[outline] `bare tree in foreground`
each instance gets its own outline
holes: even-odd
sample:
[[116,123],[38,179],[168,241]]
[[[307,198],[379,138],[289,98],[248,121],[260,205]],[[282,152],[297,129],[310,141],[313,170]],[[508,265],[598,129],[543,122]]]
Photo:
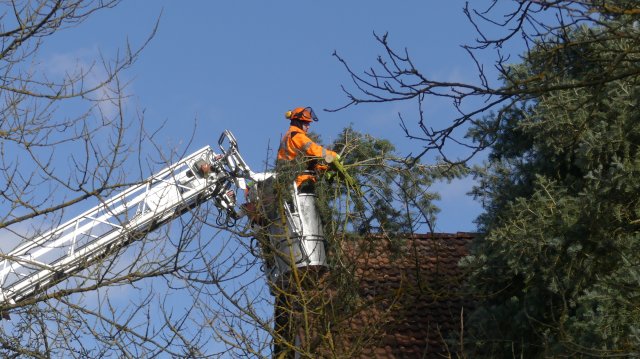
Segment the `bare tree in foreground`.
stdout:
[[[407,137],[415,140],[423,148],[412,159],[419,159],[428,152],[435,152],[451,162],[465,162],[478,152],[492,144],[491,136],[476,141],[464,138],[469,126],[477,124],[480,119],[493,113],[500,119],[511,108],[522,102],[553,91],[595,87],[613,81],[628,78],[636,78],[640,73],[635,50],[604,48],[604,50],[581,54],[584,63],[605,63],[604,71],[576,81],[566,81],[552,69],[563,54],[580,50],[583,41],[572,41],[570,32],[580,27],[600,27],[606,30],[593,32],[587,42],[604,43],[613,39],[624,39],[630,44],[640,41],[639,31],[627,31],[623,29],[636,28],[640,9],[635,1],[616,0],[612,1],[549,1],[541,0],[502,2],[494,0],[484,7],[467,2],[462,10],[477,31],[476,43],[463,46],[476,67],[473,71],[478,81],[468,83],[444,81],[424,75],[428,71],[416,67],[407,49],[397,50],[387,34],[374,36],[385,51],[377,59],[377,65],[361,72],[349,66],[349,60],[333,53],[345,67],[352,80],[354,88],[342,87],[349,101],[332,112],[357,104],[391,102],[412,100],[417,102],[419,114],[415,121],[420,131],[411,130],[413,122],[400,116],[400,120]],[[444,119],[426,118],[423,109],[437,98],[449,99],[457,115]],[[516,56],[528,57],[534,47],[538,48],[534,55],[542,59],[540,66],[547,68],[523,77],[513,66],[520,61]],[[449,155],[449,149],[461,145],[470,149],[465,157],[455,158]],[[513,43],[525,49],[525,54],[514,54],[508,49]],[[493,60],[487,64],[482,58],[488,54]]]
[[[0,121],[0,204],[2,211],[0,222],[4,251],[60,223],[85,205],[99,203],[111,195],[150,175],[146,171],[159,166],[133,157],[154,140],[147,134],[142,117],[128,119],[125,71],[133,65],[145,43],[136,48],[128,45],[112,58],[99,57],[89,64],[78,58],[73,66],[63,65],[59,68],[40,51],[49,37],[55,36],[60,30],[78,26],[94,13],[117,6],[120,1],[6,1],[1,4],[0,51],[1,90]],[[180,286],[179,278],[197,275],[192,268],[198,260],[211,261],[211,256],[206,256],[194,245],[203,222],[194,214],[166,231],[149,235],[136,245],[81,272],[75,277],[45,293],[4,309],[11,313],[11,321],[3,321],[0,342],[2,354],[8,357],[101,357],[105,356],[144,357],[163,352],[180,355],[197,351],[208,339],[186,329],[185,314],[162,304],[169,301],[158,287]],[[151,277],[160,278],[153,288],[136,286],[139,280]],[[181,156],[174,154],[172,158],[159,158],[160,167]],[[136,172],[127,171],[136,160]]]
[[[270,356],[273,342],[311,357],[315,349],[332,343],[297,342],[274,327],[274,298],[260,269],[261,263],[252,253],[256,249],[239,222],[232,236],[225,224],[216,222],[217,210],[206,204],[157,231],[142,234],[139,241],[126,248],[122,248],[42,294],[2,309],[12,317],[0,325],[0,352],[7,357],[152,357],[162,354],[175,357],[236,356]],[[112,59],[103,59],[54,72],[39,51],[48,38],[63,29],[79,25],[95,12],[117,6],[118,1],[6,1],[0,9],[3,17],[1,33],[2,102],[0,116],[0,177],[1,234],[18,242],[27,241],[75,214],[77,207],[103,202],[113,194],[144,179],[153,170],[180,159],[185,153],[171,153],[153,163],[143,159],[141,149],[154,142],[140,117],[128,118],[125,73],[134,63],[144,45],[132,50],[129,46]],[[339,307],[358,303],[352,291],[352,278],[339,244],[348,232],[375,233],[390,242],[396,240],[391,233],[431,227],[435,210],[431,202],[435,197],[427,190],[433,178],[454,176],[453,172],[442,174],[439,167],[413,166],[414,175],[399,165],[400,159],[388,157],[393,145],[346,131],[342,146],[347,164],[361,174],[363,197],[353,196],[340,182],[327,187],[326,204],[333,204],[337,212],[328,211],[327,232],[335,252],[334,290],[343,291],[334,302]],[[327,304],[301,280],[294,283],[293,292],[282,293],[294,306],[293,312],[313,312]],[[329,326],[351,314],[347,311],[304,323],[309,333],[317,334],[316,323]],[[359,347],[363,347],[375,331],[364,336]]]

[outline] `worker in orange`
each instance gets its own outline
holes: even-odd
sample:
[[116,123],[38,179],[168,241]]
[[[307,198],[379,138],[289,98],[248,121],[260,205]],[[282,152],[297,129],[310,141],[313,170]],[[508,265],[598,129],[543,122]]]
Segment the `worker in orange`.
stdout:
[[299,107],[285,113],[285,117],[290,120],[290,127],[287,132],[283,137],[278,152],[278,163],[289,162],[296,160],[303,160],[304,164],[302,173],[298,174],[295,179],[295,183],[298,188],[309,185],[312,187],[317,180],[317,174],[327,170],[328,166],[320,161],[328,163],[339,160],[339,155],[335,152],[327,149],[317,144],[308,137],[307,133],[312,122],[317,122],[318,119],[310,107]]

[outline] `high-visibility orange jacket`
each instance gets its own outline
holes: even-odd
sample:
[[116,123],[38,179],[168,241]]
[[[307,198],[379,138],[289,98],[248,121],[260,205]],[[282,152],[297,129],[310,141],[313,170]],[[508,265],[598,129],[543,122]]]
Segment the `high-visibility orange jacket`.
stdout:
[[[290,126],[287,132],[282,138],[278,152],[278,160],[285,160],[290,161],[301,155],[304,156],[317,159],[325,159],[327,155],[335,157],[337,153],[333,151],[326,149],[312,141],[307,135],[305,131],[295,126]],[[297,176],[295,181],[297,186],[308,180],[315,182],[316,178],[314,174],[308,173],[304,173]],[[311,161],[312,167],[307,169],[314,171],[325,171],[328,167],[315,161]]]

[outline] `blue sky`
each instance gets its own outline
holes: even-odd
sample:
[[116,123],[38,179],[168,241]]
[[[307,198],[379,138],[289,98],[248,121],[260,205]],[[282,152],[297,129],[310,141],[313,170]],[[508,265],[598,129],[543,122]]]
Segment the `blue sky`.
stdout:
[[[220,2],[214,1],[128,0],[111,10],[97,13],[81,25],[66,30],[47,40],[42,58],[51,66],[75,66],[77,60],[89,62],[101,53],[108,57],[129,43],[133,48],[143,43],[159,17],[158,31],[137,62],[125,75],[131,97],[127,103],[130,113],[143,112],[147,123],[153,127],[166,123],[158,138],[167,151],[176,148],[183,151],[195,128],[195,136],[188,149],[194,150],[208,144],[214,145],[220,133],[227,128],[236,134],[244,157],[256,171],[262,168],[268,149],[276,147],[288,125],[282,113],[297,106],[313,106],[321,120],[311,128],[329,143],[341,129],[351,124],[358,130],[391,140],[403,154],[420,151],[420,142],[407,142],[399,125],[398,112],[411,124],[415,124],[416,104],[412,102],[356,106],[333,114],[320,110],[342,106],[347,101],[339,85],[350,85],[350,79],[342,66],[332,54],[335,50],[357,70],[367,70],[384,51],[372,35],[388,32],[391,43],[397,49],[408,48],[416,64],[426,75],[445,80],[475,81],[476,69],[460,45],[471,43],[477,36],[462,12],[464,1],[458,0],[433,2],[409,0],[392,3],[387,1],[250,1]],[[442,209],[436,230],[444,232],[472,231],[476,228],[472,222],[481,207],[465,194],[471,186],[471,180],[463,180],[436,186],[443,198],[438,204]],[[436,123],[455,114],[449,102],[427,102],[426,114]]]
[[[192,152],[206,145],[215,145],[220,134],[226,129],[232,130],[238,140],[242,154],[256,172],[262,169],[269,150],[273,151],[288,126],[283,113],[295,107],[312,105],[321,120],[311,128],[327,143],[331,142],[343,128],[352,124],[357,130],[390,140],[403,155],[420,152],[420,142],[408,142],[399,124],[398,112],[415,128],[417,103],[409,102],[354,106],[336,113],[321,110],[343,106],[347,100],[340,86],[352,87],[348,74],[332,54],[335,50],[358,72],[375,65],[376,58],[385,50],[374,40],[373,33],[388,33],[392,47],[401,50],[407,47],[415,63],[427,76],[448,81],[477,81],[476,67],[460,45],[473,43],[477,34],[462,12],[465,0],[438,1],[404,0],[394,2],[377,0],[359,1],[282,1],[128,0],[113,9],[96,13],[82,24],[67,29],[45,39],[38,62],[52,76],[60,76],[79,67],[87,68],[101,56],[109,58],[129,45],[134,48],[144,43],[159,18],[159,28],[135,65],[124,73],[121,80],[128,82],[127,117],[132,118],[143,113],[148,128],[163,127],[155,138],[163,152]],[[440,232],[475,231],[473,221],[480,211],[480,205],[465,194],[471,189],[472,179],[464,179],[434,186],[443,198],[437,203],[442,209],[435,229]],[[425,111],[431,124],[437,125],[456,115],[451,102],[427,100]],[[143,289],[126,286],[112,289],[113,298],[126,302],[132,293]],[[179,291],[171,304],[191,307]],[[487,71],[491,71],[492,57],[483,57]],[[75,215],[87,208],[72,208],[65,215]],[[5,247],[16,238],[5,237]],[[204,293],[199,301],[215,297]],[[474,1],[477,7],[491,1]],[[262,304],[266,312],[271,313],[271,306]],[[97,65],[94,70],[97,77],[102,73]],[[101,297],[101,291],[87,295]],[[430,164],[430,156],[423,163]]]

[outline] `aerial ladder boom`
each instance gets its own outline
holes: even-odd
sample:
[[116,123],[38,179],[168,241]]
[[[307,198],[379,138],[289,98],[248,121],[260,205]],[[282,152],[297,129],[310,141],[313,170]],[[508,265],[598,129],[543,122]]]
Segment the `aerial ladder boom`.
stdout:
[[[258,200],[264,193],[256,190],[263,187],[256,185],[273,181],[275,173],[253,173],[239,153],[236,139],[230,131],[224,131],[218,142],[221,153],[216,153],[211,147],[207,146],[171,165],[144,181],[106,199],[94,207],[62,224],[19,245],[8,253],[3,255],[0,264],[0,308],[12,305],[40,293],[137,240],[143,238],[151,231],[211,199],[219,211],[218,225],[233,226],[240,215],[236,209],[235,188],[245,189],[249,197]],[[254,226],[256,233],[266,233],[266,240],[275,251],[276,258],[262,258],[266,263],[268,278],[273,281],[295,266],[324,265],[325,258],[322,232],[314,202],[298,196],[294,188],[294,202],[283,220],[289,230],[278,229],[272,225]],[[271,218],[271,223],[281,222],[279,218]],[[251,188],[246,188],[247,180],[254,184]]]
[[[247,174],[251,173],[237,150],[237,144],[230,132],[224,132],[220,139],[221,144],[227,136],[233,140],[224,154],[218,154],[208,146],[201,149],[164,169],[146,180],[115,195],[76,217],[43,234],[23,243],[4,256],[0,264],[0,304],[13,304],[53,285],[145,235],[154,229],[204,202],[212,199],[226,221],[232,222],[235,218],[235,192],[232,186],[242,185],[242,179],[233,176],[237,173]],[[208,164],[208,173],[203,173],[198,166]]]

